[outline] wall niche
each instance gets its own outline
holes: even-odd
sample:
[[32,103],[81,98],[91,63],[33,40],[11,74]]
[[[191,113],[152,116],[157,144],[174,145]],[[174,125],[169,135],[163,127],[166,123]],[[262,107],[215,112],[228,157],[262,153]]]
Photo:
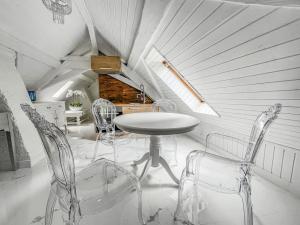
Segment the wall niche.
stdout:
[[[9,106],[6,98],[0,90],[0,113],[4,112],[8,112],[10,116],[10,118],[12,122],[14,134],[15,146],[15,151],[16,169],[23,168],[29,168],[30,166],[30,159],[29,155],[24,146],[22,137],[20,133],[19,129],[15,122],[15,119],[11,110]],[[0,170],[4,171],[9,170],[12,168],[10,159],[9,154],[6,149],[2,148],[0,148]]]

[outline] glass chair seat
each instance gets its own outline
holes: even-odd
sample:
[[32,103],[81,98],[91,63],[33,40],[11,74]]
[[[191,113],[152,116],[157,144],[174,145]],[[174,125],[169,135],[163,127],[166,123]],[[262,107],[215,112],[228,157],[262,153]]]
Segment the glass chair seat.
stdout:
[[112,136],[111,133],[102,133],[99,139],[101,143],[108,145],[116,144],[119,145],[123,144],[127,144],[131,141],[130,137],[131,139],[132,134],[126,132],[120,131],[116,131]]
[[226,193],[231,194],[237,194],[240,190],[241,167],[245,166],[249,166],[249,164],[242,161],[229,158],[199,150],[197,153],[197,157],[194,163],[194,168],[189,168],[193,170],[189,172],[194,175],[193,177],[195,184],[201,185],[218,192]]
[[104,159],[99,159],[93,163],[93,164],[76,174],[76,181],[77,193],[82,214],[85,215],[96,214],[110,208],[127,197],[136,189],[135,185],[131,182],[136,179],[134,175],[120,167],[115,165],[115,163]]

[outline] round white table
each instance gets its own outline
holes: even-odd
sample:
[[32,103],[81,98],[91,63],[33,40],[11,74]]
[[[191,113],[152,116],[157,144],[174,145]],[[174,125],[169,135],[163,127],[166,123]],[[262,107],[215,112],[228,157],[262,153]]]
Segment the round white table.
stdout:
[[119,116],[114,119],[114,123],[121,129],[128,132],[140,134],[145,134],[150,135],[150,143],[149,152],[144,155],[140,160],[134,161],[134,165],[138,165],[146,161],[145,166],[141,174],[140,179],[141,181],[145,176],[150,166],[155,167],[162,165],[174,181],[179,184],[178,178],[174,175],[165,159],[160,156],[161,142],[160,135],[171,135],[185,133],[193,130],[199,123],[197,119],[193,117],[188,115],[175,113],[157,112],[142,112],[140,113],[133,113]]

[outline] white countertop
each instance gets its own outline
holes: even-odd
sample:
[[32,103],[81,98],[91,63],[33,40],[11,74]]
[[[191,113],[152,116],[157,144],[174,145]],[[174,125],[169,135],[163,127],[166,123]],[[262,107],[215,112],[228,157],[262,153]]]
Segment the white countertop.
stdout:
[[119,116],[114,119],[114,123],[121,129],[128,132],[134,133],[154,135],[167,135],[185,133],[191,131],[199,124],[199,120],[194,117],[188,115],[176,113],[156,112],[143,112],[139,113],[133,113]]

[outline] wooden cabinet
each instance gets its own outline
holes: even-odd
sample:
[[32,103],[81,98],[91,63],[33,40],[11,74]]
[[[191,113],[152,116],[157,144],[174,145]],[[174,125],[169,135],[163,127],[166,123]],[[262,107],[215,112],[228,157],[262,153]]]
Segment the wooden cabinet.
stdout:
[[99,56],[93,55],[95,56],[91,56],[91,69],[95,72],[99,74],[107,74],[120,73],[121,71],[121,61],[120,57],[116,56]]
[[152,104],[115,104],[116,106],[121,108],[122,114],[136,113],[139,112],[152,112]]

